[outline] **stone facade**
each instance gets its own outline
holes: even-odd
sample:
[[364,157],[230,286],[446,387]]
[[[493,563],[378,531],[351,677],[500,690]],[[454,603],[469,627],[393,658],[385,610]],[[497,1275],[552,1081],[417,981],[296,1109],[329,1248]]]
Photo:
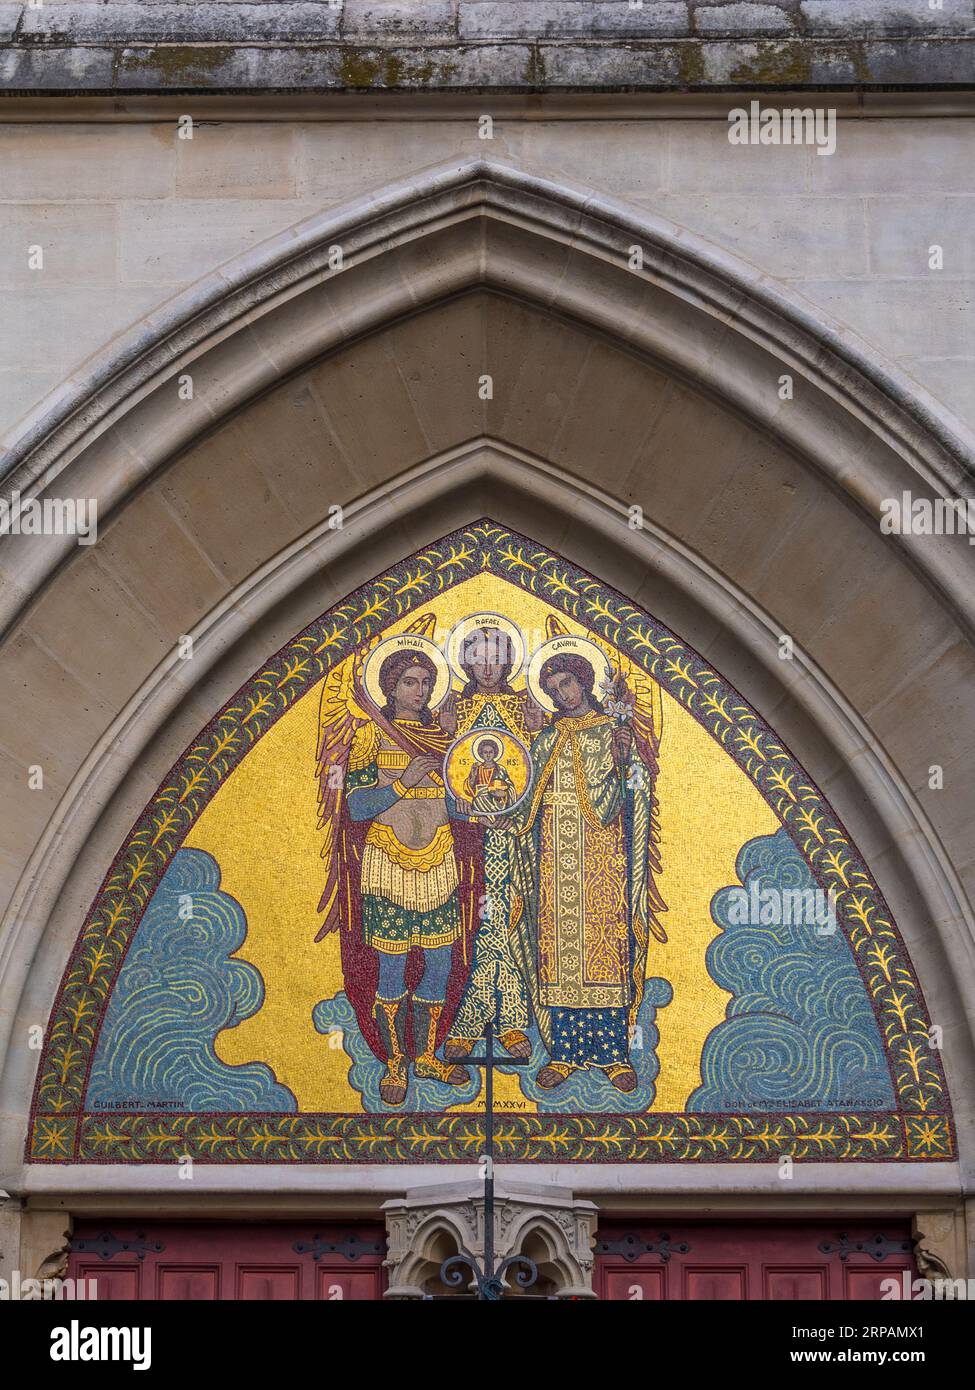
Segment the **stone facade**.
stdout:
[[808,83],[854,87],[875,83],[918,87],[968,86],[974,20],[970,0],[947,0],[937,9],[919,0],[770,0],[766,3],[708,0],[529,0],[312,0],[308,3],[77,3],[56,1],[37,8],[9,3],[0,7],[7,86],[26,93],[80,89],[88,92],[437,90],[541,91],[591,89],[705,89],[711,85],[793,87]]
[[[584,190],[592,187],[738,255],[901,366],[917,385],[964,418],[974,417],[975,324],[970,175],[975,118],[924,119],[908,110],[889,120],[850,115],[839,122],[837,154],[819,159],[812,148],[728,148],[726,113],[688,120],[640,118],[613,125],[608,150],[605,120],[496,119],[491,141],[479,139],[476,109],[460,119],[349,121],[201,122],[190,141],[179,140],[173,118],[115,124],[8,124],[0,133],[5,178],[0,200],[6,246],[2,298],[7,326],[0,373],[4,424],[8,428],[101,346],[213,270],[316,214],[341,206],[397,179],[406,168],[421,172],[458,160],[485,158]],[[46,270],[28,270],[27,247],[44,245]],[[930,245],[945,245],[944,270],[928,269]]]
[[[68,1211],[104,1190],[104,1169],[30,1171],[22,1159],[37,1047],[77,927],[117,846],[174,756],[271,650],[380,567],[485,512],[571,553],[619,590],[644,597],[772,719],[851,829],[894,908],[943,1042],[962,1158],[945,1169],[800,1167],[787,1200],[769,1171],[675,1168],[655,1180],[675,1203],[814,1212],[847,1200],[913,1214],[927,1267],[958,1272],[974,1229],[965,1211],[975,1169],[972,1017],[975,551],[960,537],[880,537],[882,499],[902,493],[972,496],[974,414],[972,4],[826,0],[737,3],[320,3],[0,6],[0,220],[2,466],[8,486],[99,498],[98,544],[3,537],[0,560],[5,639],[0,767],[4,778],[0,1116],[3,1256],[19,1241],[23,1269],[60,1260]],[[729,145],[728,108],[778,102],[836,108],[837,149]],[[288,1176],[289,1201],[346,1194],[370,1209],[451,1208],[444,1195],[412,1193],[424,1174],[393,1166],[369,1173]],[[196,1210],[268,1210],[283,1190],[280,1174],[208,1171],[194,1183]],[[634,1170],[552,1170],[565,1211],[634,1197],[646,1181]],[[128,1202],[178,1200],[171,1167],[111,1177]],[[787,556],[806,556],[808,583],[790,585]],[[174,656],[184,634],[198,638],[193,663]],[[781,633],[792,635],[800,662],[779,660]],[[341,536],[326,528],[331,505],[347,509]],[[627,528],[631,505],[645,508],[645,530]],[[342,277],[328,270],[335,245],[346,255]],[[28,787],[27,768],[42,764],[43,787]]]

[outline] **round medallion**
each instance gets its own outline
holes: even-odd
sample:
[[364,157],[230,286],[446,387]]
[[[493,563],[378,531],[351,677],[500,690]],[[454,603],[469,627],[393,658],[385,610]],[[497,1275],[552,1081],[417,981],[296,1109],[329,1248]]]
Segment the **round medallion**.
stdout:
[[457,800],[470,806],[472,814],[488,816],[505,815],[521,802],[530,788],[532,777],[531,757],[524,744],[505,728],[477,728],[466,733],[452,744],[444,760],[444,780]]

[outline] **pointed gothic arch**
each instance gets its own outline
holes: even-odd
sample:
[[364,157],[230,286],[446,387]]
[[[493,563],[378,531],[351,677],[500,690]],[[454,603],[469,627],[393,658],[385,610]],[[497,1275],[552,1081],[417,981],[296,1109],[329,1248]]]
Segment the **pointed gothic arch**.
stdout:
[[[889,377],[828,338],[823,325],[663,224],[505,170],[479,165],[440,173],[309,227],[218,277],[124,344],[9,452],[16,486],[81,478],[122,523],[131,498],[215,435],[220,423],[330,351],[483,288],[622,345],[622,352],[726,402],[758,439],[770,436],[853,499],[862,524],[904,480],[953,491],[969,442]],[[721,651],[731,641],[745,680],[810,745],[856,766],[835,778],[842,799],[859,809],[867,841],[884,862],[896,891],[914,897],[918,939],[929,916],[946,925],[927,970],[954,1020],[962,968],[950,923],[967,923],[969,909],[950,858],[899,770],[828,674],[784,680],[767,645],[775,626],[763,607],[699,553],[653,522],[636,538],[618,534],[624,500],[494,434],[488,411],[479,432],[391,474],[409,535],[442,535],[444,514],[463,520],[493,507],[470,509],[472,484],[493,500],[495,478],[504,478],[509,523],[544,488],[552,529],[571,533],[587,555],[601,548],[608,578],[640,583],[652,572]],[[44,983],[23,995],[23,983],[66,877],[90,884],[94,863],[79,869],[79,854],[104,806],[109,783],[142,783],[139,760],[153,739],[167,747],[206,705],[208,655],[190,676],[169,659],[156,666],[88,751],[56,817],[41,835],[13,917],[11,971],[4,982],[27,1020],[43,1007]],[[339,574],[357,574],[385,535],[389,554],[406,553],[385,484],[350,509],[353,522],[339,545],[321,524],[281,545],[210,608],[200,627],[211,634],[218,686],[245,657],[243,635],[257,613],[266,614],[265,631],[287,631],[280,611],[290,595],[294,613],[308,612],[316,565],[326,558]],[[910,558],[963,632],[970,619],[957,548],[935,545]],[[810,391],[791,415],[770,412],[766,385],[784,360],[800,371]],[[48,555],[43,568],[20,566],[12,599],[30,609],[62,576]],[[168,387],[190,365],[198,383],[193,410],[174,412]],[[131,784],[86,857],[97,857],[138,799]],[[329,245],[351,246],[347,278],[329,277],[322,267]],[[27,1069],[20,1061],[5,1082],[6,1104],[15,1111]],[[633,236],[651,250],[639,275],[625,265]],[[51,940],[46,980],[65,945],[65,922]],[[64,905],[77,909],[81,886]]]
[[[880,355],[736,258],[676,226],[598,194],[551,183],[501,164],[477,161],[439,168],[296,226],[201,280],[135,327],[49,396],[0,443],[3,476],[25,496],[85,461],[105,509],[113,507],[154,468],[233,410],[308,362],[378,327],[472,286],[497,288],[603,331],[736,408],[800,452],[871,512],[904,473],[882,450],[861,454],[864,445],[881,444],[922,482],[949,494],[971,472],[975,455],[972,433]],[[970,624],[969,600],[950,547],[929,547],[913,556]],[[796,370],[810,390],[795,410],[781,412],[765,386],[783,364]],[[191,408],[173,412],[170,387],[189,368],[196,378]],[[855,476],[839,452],[846,446],[859,465]]]

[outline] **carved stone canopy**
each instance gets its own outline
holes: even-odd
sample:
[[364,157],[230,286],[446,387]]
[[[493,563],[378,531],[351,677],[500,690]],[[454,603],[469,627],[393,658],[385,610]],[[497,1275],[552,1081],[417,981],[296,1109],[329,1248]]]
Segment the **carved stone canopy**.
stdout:
[[[388,1299],[418,1299],[453,1295],[468,1296],[476,1287],[473,1278],[454,1288],[443,1285],[440,1273],[442,1262],[454,1254],[469,1254],[483,1269],[485,1221],[483,1182],[474,1178],[470,1182],[418,1187],[384,1203],[388,1236]],[[494,1218],[495,1269],[511,1255],[526,1255],[537,1265],[538,1279],[525,1294],[556,1298],[593,1298],[592,1280],[594,1236],[598,1212],[593,1202],[575,1199],[570,1189],[525,1185],[513,1189],[496,1183]],[[505,1280],[510,1296],[522,1296],[513,1268]]]

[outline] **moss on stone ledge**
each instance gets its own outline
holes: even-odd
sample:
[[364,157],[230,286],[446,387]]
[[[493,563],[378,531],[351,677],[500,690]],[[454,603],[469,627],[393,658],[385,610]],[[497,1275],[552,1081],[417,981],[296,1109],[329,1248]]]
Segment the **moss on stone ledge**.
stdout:
[[237,45],[159,45],[125,51],[120,66],[124,71],[149,72],[156,74],[166,86],[188,82],[202,76],[211,76],[223,66],[232,61],[240,50]]
[[765,84],[777,86],[808,83],[811,74],[810,49],[800,40],[787,40],[782,42],[772,41],[760,41],[756,43],[754,56],[743,61],[731,69],[730,78],[735,83],[760,85]]

